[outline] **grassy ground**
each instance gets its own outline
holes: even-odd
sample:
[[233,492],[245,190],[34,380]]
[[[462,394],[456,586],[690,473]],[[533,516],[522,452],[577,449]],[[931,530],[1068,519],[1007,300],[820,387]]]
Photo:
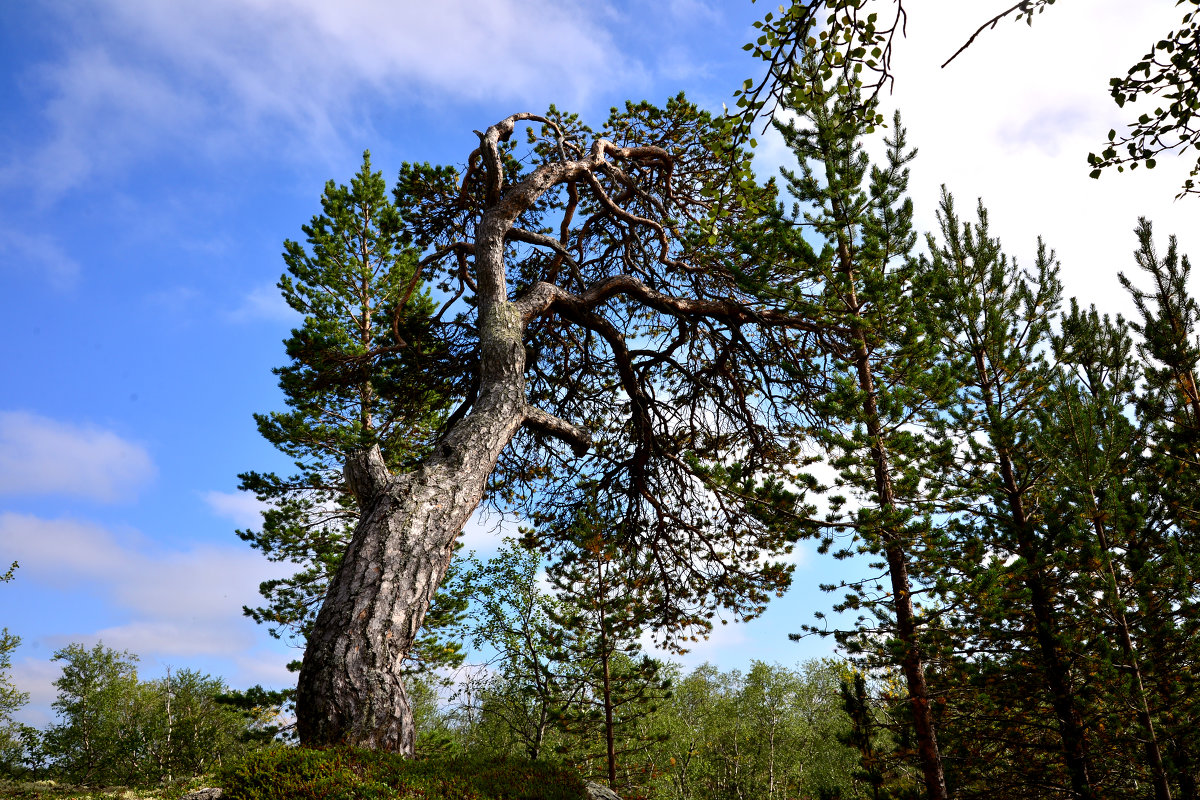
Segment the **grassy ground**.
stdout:
[[84,787],[50,781],[25,782],[0,779],[0,797],[4,800],[103,800],[175,800],[186,793],[202,787],[216,785],[201,779],[195,780],[165,788],[151,789],[130,789],[123,787],[108,787],[104,788]]

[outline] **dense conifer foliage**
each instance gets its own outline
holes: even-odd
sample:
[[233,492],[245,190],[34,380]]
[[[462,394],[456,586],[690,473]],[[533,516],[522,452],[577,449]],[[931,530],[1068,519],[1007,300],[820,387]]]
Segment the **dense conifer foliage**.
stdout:
[[[325,592],[360,516],[359,504],[342,473],[347,449],[378,446],[389,468],[403,471],[427,452],[445,416],[455,382],[467,380],[462,369],[450,366],[464,358],[452,334],[435,339],[420,334],[429,327],[434,305],[420,279],[415,250],[407,245],[401,214],[389,197],[382,173],[373,171],[368,152],[349,186],[328,182],[321,198],[321,212],[303,227],[307,248],[294,240],[283,243],[286,271],[278,285],[287,304],[304,318],[284,344],[291,362],[275,370],[289,410],[254,416],[261,436],[294,461],[297,472],[289,477],[251,471],[239,475],[240,487],[267,505],[260,528],[238,531],[239,536],[270,559],[298,565],[295,576],[264,582],[259,589],[268,605],[244,611],[278,638],[289,637],[303,647]],[[438,597],[422,636],[408,656],[415,670],[461,661],[456,644],[438,639],[439,628],[456,624],[463,600],[451,590]]]

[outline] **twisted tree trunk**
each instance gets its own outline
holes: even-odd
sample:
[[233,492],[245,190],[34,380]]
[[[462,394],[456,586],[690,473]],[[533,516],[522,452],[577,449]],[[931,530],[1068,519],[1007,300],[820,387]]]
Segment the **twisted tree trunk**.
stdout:
[[413,643],[434,594],[449,565],[455,540],[481,501],[486,483],[502,450],[525,421],[523,368],[524,356],[520,327],[509,304],[498,304],[483,327],[492,329],[493,350],[500,350],[506,375],[479,397],[474,412],[460,422],[440,444],[437,453],[413,473],[391,476],[377,447],[349,456],[345,472],[364,512],[319,614],[304,657],[297,697],[298,730],[302,742],[314,745],[344,743],[411,754],[414,745],[411,709],[403,685],[401,660]]
[[527,425],[570,442],[580,454],[588,448],[587,432],[526,404],[524,330],[529,319],[548,308],[553,298],[542,289],[517,302],[508,301],[504,257],[505,241],[518,217],[551,187],[604,163],[607,143],[599,142],[587,158],[545,165],[502,193],[503,173],[498,144],[511,135],[518,120],[541,118],[519,113],[491,127],[481,137],[480,155],[486,172],[488,197],[474,243],[479,326],[479,392],[469,414],[456,421],[430,456],[414,472],[392,476],[378,448],[348,454],[344,474],[361,507],[361,518],[315,621],[302,664],[297,691],[297,727],[301,742],[308,746],[348,744],[412,755],[415,743],[412,713],[403,682],[402,658],[412,646],[433,597],[449,565],[455,540],[480,502],[501,453],[521,427]]

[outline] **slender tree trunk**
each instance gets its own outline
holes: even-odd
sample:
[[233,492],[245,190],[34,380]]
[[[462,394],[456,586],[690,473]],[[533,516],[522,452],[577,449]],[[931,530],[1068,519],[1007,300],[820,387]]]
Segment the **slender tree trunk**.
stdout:
[[[886,524],[882,533],[884,541],[897,625],[897,636],[903,648],[901,668],[905,678],[917,741],[918,753],[928,800],[947,800],[948,796],[925,675],[925,666],[917,635],[915,614],[911,597],[911,584],[907,567],[907,554],[897,533]],[[876,396],[876,389],[865,335],[860,328],[854,332],[855,362],[860,390],[864,396],[864,415],[871,451],[878,502],[881,510],[890,516],[897,511],[887,451],[884,446]],[[840,254],[843,272],[853,281],[853,263],[846,243],[841,243]],[[851,311],[855,316],[862,316],[856,293],[851,283],[848,300]]]
[[605,736],[609,787],[616,788],[616,762],[614,724],[614,712],[611,679],[611,656],[606,621],[606,605],[607,591],[600,554],[597,552],[596,568],[598,590],[600,599],[599,608],[600,653],[602,669],[602,686],[605,723]]
[[533,743],[530,752],[530,760],[537,760],[540,755],[542,745],[544,741],[545,733],[548,726],[548,714],[545,705],[541,704],[537,723],[536,723]]
[[[1153,592],[1143,591],[1139,596],[1146,604],[1145,618],[1153,625],[1156,619],[1159,624],[1144,635],[1145,653],[1150,671],[1150,685],[1158,699],[1157,705],[1163,718],[1159,731],[1165,740],[1169,771],[1179,784],[1178,800],[1198,800],[1196,777],[1189,749],[1181,738],[1181,730],[1185,736],[1190,734],[1192,727],[1186,713],[1180,713],[1187,690],[1180,691],[1179,683],[1172,678],[1178,673],[1179,650],[1169,646],[1164,629],[1169,623],[1163,620],[1170,617],[1169,603]],[[1148,558],[1139,548],[1129,548],[1130,570],[1135,575],[1145,569]],[[1139,589],[1135,586],[1132,591],[1138,595]]]
[[[1063,754],[1073,792],[1079,800],[1097,800],[1091,784],[1084,731],[1069,678],[1068,668],[1061,655],[1057,633],[1059,628],[1046,579],[1043,560],[1037,546],[1034,529],[1026,510],[1011,454],[1003,442],[996,445],[1002,486],[1017,538],[1018,553],[1029,567],[1025,582],[1030,592],[1030,601],[1034,618],[1034,635],[1046,673],[1046,682],[1050,691],[1051,703],[1058,721]],[[976,351],[975,362],[988,420],[997,418],[993,395],[994,388],[988,377],[982,354]]]
[[1131,672],[1137,703],[1137,715],[1147,737],[1146,750],[1154,778],[1153,782],[1156,800],[1172,800],[1171,791],[1143,680],[1140,657],[1134,646],[1106,534],[1095,497],[1091,496],[1092,507],[1091,520],[1106,562],[1115,619],[1117,623],[1123,652]]
[[[1060,651],[1057,633],[1059,628],[1050,598],[1042,562],[1030,526],[1018,522],[1018,552],[1030,567],[1025,582],[1030,591],[1030,598],[1034,619],[1034,634],[1046,673],[1046,682],[1058,722],[1064,757],[1073,792],[1079,800],[1095,800],[1096,796],[1091,782],[1083,724],[1075,702],[1075,693],[1070,684],[1069,671]],[[1014,504],[1018,509],[1021,505],[1018,499]]]
[[173,722],[171,703],[172,699],[172,693],[171,682],[172,676],[170,666],[166,670],[166,713],[167,727],[164,754],[160,768],[167,776],[167,781],[170,782],[172,778],[170,770],[170,766],[167,760],[171,758],[171,742]]
[[603,665],[603,683],[606,747],[609,785],[614,788],[616,784],[616,761],[612,695],[611,690],[610,655],[606,652],[602,655]]

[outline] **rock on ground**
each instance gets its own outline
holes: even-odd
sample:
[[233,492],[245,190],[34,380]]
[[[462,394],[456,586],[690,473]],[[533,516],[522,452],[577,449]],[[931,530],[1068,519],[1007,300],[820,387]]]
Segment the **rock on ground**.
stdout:
[[619,796],[609,788],[603,786],[593,782],[587,782],[585,786],[589,800],[620,800]]
[[218,788],[202,788],[181,796],[180,800],[219,800],[223,795],[222,789]]

